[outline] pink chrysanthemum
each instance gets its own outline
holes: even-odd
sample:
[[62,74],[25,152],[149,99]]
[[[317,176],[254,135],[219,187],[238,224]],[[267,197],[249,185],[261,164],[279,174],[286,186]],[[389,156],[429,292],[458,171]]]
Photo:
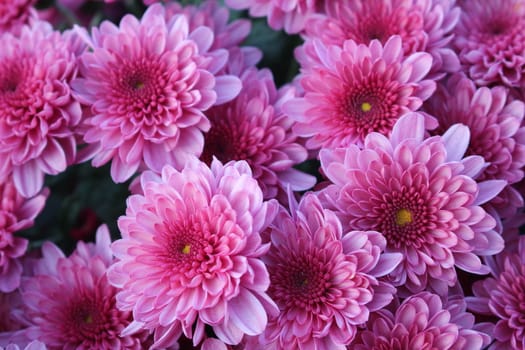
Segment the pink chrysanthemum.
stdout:
[[403,262],[389,275],[393,283],[413,293],[429,288],[442,295],[446,295],[448,287],[454,285],[457,278],[454,266],[476,274],[488,274],[488,268],[481,263],[479,256],[496,254],[503,249],[503,238],[494,229],[496,222],[480,205],[497,195],[506,184],[503,180],[488,180],[479,184],[470,177],[480,171],[485,163],[482,157],[477,156],[463,157],[469,141],[469,132],[466,126],[454,125],[442,137],[436,136],[425,139],[424,118],[416,113],[411,113],[402,117],[395,125],[390,139],[378,133],[372,133],[366,138],[363,149],[356,146],[334,150],[321,150],[320,158],[323,171],[333,183],[323,190],[324,198],[335,208],[347,227],[359,230],[373,230],[381,232],[387,239],[387,252],[401,252],[405,258]]
[[293,166],[305,161],[308,155],[304,146],[297,142],[297,137],[292,132],[293,121],[280,110],[283,103],[295,96],[295,89],[291,87],[284,87],[277,91],[270,71],[252,68],[245,71],[241,77],[243,88],[238,96],[231,102],[212,108],[205,113],[211,122],[211,128],[205,135],[205,142],[204,149],[201,159],[209,165],[214,156],[224,163],[231,160],[246,160],[252,169],[254,175],[262,189],[264,197],[268,199],[277,197],[278,192],[284,193],[288,186],[295,191],[308,189],[315,184],[315,178],[296,170]]
[[111,175],[114,181],[122,182],[128,179],[142,166],[157,172],[161,171],[163,165],[168,164],[181,168],[189,157],[200,155],[204,143],[203,132],[209,129],[210,123],[202,112],[215,104],[227,102],[237,95],[241,86],[239,79],[228,75],[214,76],[226,63],[229,54],[224,50],[208,51],[215,38],[210,28],[202,26],[190,32],[187,18],[183,15],[175,15],[166,21],[164,8],[159,3],[149,7],[140,21],[131,15],[126,15],[120,23],[120,28],[106,21],[98,28],[93,29],[92,52],[86,52],[82,57],[81,73],[83,77],[72,82],[76,95],[82,102],[91,107],[91,112],[85,119],[84,141],[90,144],[81,160],[94,156],[92,164],[98,167],[112,160]]
[[451,32],[459,19],[460,9],[454,6],[454,0],[441,0],[437,1],[425,0],[369,0],[365,1],[332,1],[326,2],[326,14],[320,14],[313,16],[306,22],[304,36],[311,39],[318,38],[328,45],[338,45],[342,46],[345,40],[351,39],[360,44],[368,45],[372,40],[376,39],[384,43],[393,35],[401,35],[404,54],[406,56],[419,51],[425,51],[431,54],[433,58],[431,71],[434,77],[441,77],[447,72],[454,72],[460,69],[459,59],[455,53],[447,46],[452,39]]
[[11,178],[7,178],[4,182],[0,183],[0,291],[5,293],[14,291],[19,285],[22,272],[22,265],[19,259],[25,254],[28,244],[27,240],[13,235],[18,231],[28,228],[32,226],[36,217],[43,209],[47,196],[48,191],[43,191],[41,194],[29,199],[24,198],[16,189]]
[[[470,79],[458,74],[450,78],[447,83],[439,86],[437,93],[433,95],[425,106],[425,110],[437,118],[440,126],[435,132],[439,133],[454,124],[461,123],[469,127],[471,136],[466,155],[482,155],[488,164],[476,178],[477,181],[489,179],[499,179],[506,180],[509,185],[514,184],[522,180],[524,175],[523,168],[525,164],[525,127],[523,123],[525,111],[525,104],[519,100],[509,100],[507,89],[500,86],[492,88],[482,87],[478,89]],[[490,201],[491,205],[495,206],[503,217],[511,217],[516,214],[517,208],[523,207],[523,200],[519,192],[508,185],[497,197]]]
[[36,11],[33,7],[37,0],[13,0],[9,1],[0,1],[0,35],[9,32],[15,34],[19,34],[22,27],[27,24],[36,19]]
[[490,342],[490,338],[484,333],[475,330],[474,316],[466,311],[466,303],[462,297],[453,297],[444,305],[439,296],[426,292],[422,292],[405,299],[397,309],[394,314],[387,310],[382,310],[372,315],[366,329],[359,332],[355,342],[347,349],[352,350],[414,349],[429,350],[433,349],[446,350],[480,350]]
[[280,308],[280,314],[270,319],[267,329],[261,338],[262,343],[276,343],[276,349],[344,349],[354,338],[357,325],[367,322],[370,311],[378,310],[391,302],[396,291],[392,285],[378,281],[376,277],[382,276],[390,272],[400,263],[402,256],[398,253],[382,253],[386,245],[386,240],[380,233],[371,231],[353,231],[344,233],[340,221],[332,211],[324,209],[315,194],[307,194],[295,208],[296,204],[291,205],[291,216],[283,207],[270,229],[272,247],[269,252],[263,259],[269,271],[271,283],[268,293]]
[[218,0],[204,0],[200,6],[183,6],[177,3],[173,2],[166,4],[166,19],[178,14],[184,14],[188,17],[190,32],[201,26],[209,27],[213,32],[213,43],[210,48],[212,50],[223,48],[229,49],[239,46],[248,36],[251,30],[251,22],[246,19],[237,19],[233,21],[229,21],[230,14],[228,9],[218,4]]
[[272,29],[277,30],[284,29],[284,31],[290,34],[296,34],[303,30],[307,19],[313,14],[323,10],[323,0],[225,0],[227,5],[235,9],[249,9],[249,15],[256,17],[267,17],[268,24]]
[[74,130],[81,120],[81,105],[73,99],[69,85],[70,81],[77,75],[77,57],[83,47],[71,32],[60,33],[52,30],[51,26],[43,22],[39,22],[30,27],[24,27],[19,37],[8,34],[1,35],[2,48],[0,54],[0,179],[12,171],[16,187],[26,197],[32,197],[42,189],[44,174],[56,174],[65,170],[67,166],[73,163],[76,155],[76,143]]
[[324,147],[333,148],[362,143],[366,135],[373,131],[389,134],[396,120],[406,112],[417,110],[428,97],[435,91],[435,81],[423,79],[430,70],[432,59],[429,53],[418,52],[404,58],[401,38],[395,35],[383,45],[374,39],[369,46],[358,45],[352,40],[345,41],[343,47],[335,46],[325,46],[321,41],[314,41],[315,51],[320,63],[303,71],[300,82],[305,92],[304,97],[292,99],[283,106],[283,111],[298,121],[293,130],[300,136],[309,137],[306,146],[312,149]]
[[148,333],[142,332],[134,336],[119,336],[120,332],[131,322],[132,316],[130,312],[117,310],[115,297],[118,290],[109,284],[107,276],[107,269],[113,262],[109,233],[104,225],[97,232],[96,244],[79,242],[75,251],[69,257],[65,257],[61,250],[50,242],[44,243],[42,250],[42,257],[33,264],[31,277],[25,277],[20,287],[24,304],[24,310],[31,324],[25,331],[29,338],[42,341],[52,349],[98,349],[102,350],[125,349],[143,349],[146,344]]
[[489,349],[493,350],[516,349],[525,349],[525,322],[524,318],[525,308],[523,301],[525,297],[525,236],[520,236],[517,251],[506,251],[488,260],[492,276],[484,280],[475,282],[473,286],[474,297],[466,297],[469,310],[484,315],[496,316],[498,320],[495,325],[486,328],[492,331],[492,335],[495,341]]
[[521,0],[487,0],[485,1],[461,1],[462,13],[455,31],[454,45],[459,54],[460,60],[471,78],[479,85],[487,85],[495,83],[500,83],[513,87],[525,87],[525,2]]
[[267,322],[267,313],[273,314],[279,311],[266,294],[270,281],[267,270],[260,258],[270,247],[261,243],[260,232],[267,227],[276,214],[278,204],[274,201],[264,202],[262,193],[246,162],[230,162],[223,166],[219,161],[214,160],[210,168],[195,158],[189,161],[180,173],[170,166],[164,167],[161,176],[148,171],[141,176],[143,195],[134,195],[128,198],[126,215],[120,218],[118,223],[123,238],[113,243],[113,251],[119,260],[109,271],[110,282],[123,290],[117,296],[119,308],[133,312],[135,321],[124,333],[128,333],[140,329],[154,330],[155,347],[167,346],[175,342],[182,332],[196,345],[203,340],[205,325],[210,325],[219,339],[227,344],[238,344],[244,334],[257,336],[265,329]]

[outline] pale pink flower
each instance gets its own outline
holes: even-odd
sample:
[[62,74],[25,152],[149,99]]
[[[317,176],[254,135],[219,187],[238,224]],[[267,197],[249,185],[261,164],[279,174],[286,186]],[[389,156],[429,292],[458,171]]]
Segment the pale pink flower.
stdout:
[[352,40],[347,40],[342,47],[331,45],[325,45],[320,41],[314,41],[315,53],[320,63],[302,70],[300,82],[304,90],[304,97],[292,99],[283,106],[283,111],[298,121],[293,130],[300,136],[309,138],[306,143],[307,147],[313,149],[324,147],[331,148],[347,146],[353,144],[362,144],[366,135],[373,131],[389,134],[396,120],[405,113],[419,109],[424,101],[434,92],[435,82],[424,78],[431,68],[432,58],[430,54],[422,52],[416,52],[407,57],[403,57],[402,42],[400,36],[394,36],[387,41],[384,46],[377,40],[373,40],[368,46],[356,43]]
[[393,35],[399,35],[402,39],[402,43],[404,55],[408,56],[413,53],[423,51],[430,53],[433,59],[431,73],[434,78],[442,77],[446,72],[454,72],[460,69],[459,59],[454,51],[447,47],[452,39],[452,31],[460,17],[460,9],[454,5],[454,0],[369,0],[365,1],[326,1],[326,14],[318,14],[310,17],[305,26],[304,36],[311,39],[318,38],[328,45],[338,45],[342,46],[345,40],[350,39],[359,44],[368,45],[372,40],[376,39],[384,43]]
[[357,326],[366,322],[370,311],[378,310],[391,302],[397,290],[391,285],[376,279],[390,272],[403,260],[400,253],[383,253],[387,242],[380,233],[371,231],[344,231],[338,217],[331,211],[323,208],[317,197],[311,193],[304,196],[300,203],[291,205],[291,216],[283,207],[275,220],[269,233],[272,245],[269,252],[263,259],[269,271],[271,284],[268,293],[277,304],[281,314],[270,319],[267,328],[260,341],[265,344],[275,343],[276,349],[342,349],[354,339]]
[[48,193],[47,189],[39,194],[29,199],[24,198],[16,189],[12,179],[9,177],[4,181],[0,183],[0,292],[6,293],[14,291],[19,285],[22,272],[22,264],[19,259],[24,255],[27,249],[28,243],[26,239],[15,236],[16,232],[28,228],[32,226],[36,217],[43,210]]
[[33,264],[30,276],[24,278],[20,288],[24,304],[24,311],[31,323],[25,331],[29,338],[39,340],[47,344],[51,349],[98,349],[102,350],[125,349],[139,350],[148,346],[148,334],[144,332],[133,335],[120,335],[121,331],[132,321],[131,312],[118,310],[116,306],[116,297],[117,289],[109,284],[107,276],[107,269],[114,262],[110,246],[111,241],[107,227],[103,226],[97,231],[96,244],[79,242],[75,250],[69,257],[65,257],[62,251],[52,243],[46,241],[42,248],[42,257]]
[[9,32],[17,35],[20,33],[22,26],[29,24],[37,18],[35,7],[36,0],[13,0],[7,1],[5,0],[0,2],[0,35],[4,33]]
[[447,129],[454,124],[461,123],[469,127],[471,135],[466,154],[483,156],[488,164],[480,174],[476,176],[476,180],[498,179],[507,180],[508,186],[496,197],[488,202],[497,209],[501,216],[510,217],[516,214],[517,209],[523,206],[523,200],[521,195],[517,190],[510,186],[522,180],[524,175],[523,168],[525,164],[525,127],[523,123],[525,112],[525,105],[522,101],[509,98],[507,89],[501,86],[491,88],[485,87],[477,88],[470,79],[458,74],[453,76],[445,83],[439,85],[438,90],[428,101],[424,109],[438,119],[439,127],[433,133],[439,133]]
[[513,87],[525,87],[525,2],[521,0],[487,0],[485,1],[461,1],[462,14],[454,32],[455,36],[453,43],[459,55],[460,60],[469,76],[479,85],[487,85],[495,83],[500,83]]
[[210,325],[219,340],[227,344],[239,344],[244,334],[257,335],[263,332],[267,324],[268,313],[273,314],[279,311],[266,293],[270,282],[267,270],[260,258],[270,246],[261,243],[260,232],[270,224],[277,211],[277,201],[263,202],[263,195],[246,161],[230,162],[225,165],[214,159],[210,168],[195,158],[189,160],[180,172],[168,165],[163,168],[161,175],[148,171],[140,176],[143,194],[132,195],[128,200],[126,214],[117,221],[123,238],[113,243],[113,251],[119,260],[109,269],[109,277],[112,284],[122,289],[117,296],[119,309],[133,312],[135,320],[123,333],[128,334],[140,329],[154,331],[155,348],[170,346],[183,333],[197,345],[204,339],[205,326]]
[[41,190],[45,174],[57,174],[63,171],[74,162],[76,153],[75,129],[80,122],[81,116],[80,104],[72,97],[69,84],[77,73],[77,57],[84,47],[70,31],[62,33],[53,30],[48,23],[39,22],[30,27],[24,27],[19,37],[8,34],[1,36],[2,47],[0,57],[0,179],[12,171],[14,183],[19,191],[26,197],[32,197]]
[[202,26],[190,31],[186,15],[175,15],[166,20],[164,7],[158,3],[149,7],[140,21],[131,15],[126,15],[118,26],[106,21],[92,31],[92,51],[82,54],[81,77],[72,83],[78,100],[90,107],[90,113],[85,117],[83,139],[89,145],[78,160],[85,160],[94,155],[92,164],[97,167],[111,161],[111,176],[116,183],[126,181],[139,169],[148,168],[159,173],[166,163],[180,169],[189,157],[201,155],[204,142],[203,132],[209,130],[210,124],[203,112],[215,104],[220,104],[235,98],[241,87],[239,79],[230,75],[214,76],[223,67],[228,59],[228,53],[225,49],[209,51],[215,37],[210,28]]
[[475,313],[498,317],[495,325],[486,325],[486,329],[490,330],[495,341],[488,349],[494,350],[515,349],[525,349],[525,322],[523,316],[525,310],[523,302],[525,295],[525,236],[520,236],[517,249],[506,251],[486,261],[491,269],[491,276],[484,280],[475,282],[473,286],[473,292],[474,296],[466,298],[469,309]]
[[444,304],[439,296],[426,292],[421,292],[406,299],[393,313],[385,309],[373,314],[365,329],[359,332],[355,342],[348,347],[349,350],[415,349],[428,350],[434,349],[445,350],[480,350],[489,344],[490,339],[486,334],[475,329],[474,316],[466,311],[466,303],[462,297],[452,297]]
[[282,104],[296,96],[295,89],[289,86],[276,90],[271,71],[252,68],[246,70],[241,76],[243,88],[238,96],[232,101],[222,105],[210,108],[206,113],[211,123],[211,128],[205,135],[204,149],[200,159],[210,165],[214,156],[224,163],[231,160],[246,160],[252,169],[254,178],[258,180],[266,199],[275,198],[279,192],[284,194],[289,186],[292,191],[300,191],[308,189],[314,185],[316,181],[315,177],[301,172],[292,167],[308,159],[307,150],[298,141],[296,135],[291,132],[294,121],[282,113],[281,108]]
[[256,17],[267,17],[268,24],[272,29],[277,30],[284,29],[284,31],[290,34],[294,34],[298,33],[304,29],[305,23],[309,16],[315,13],[323,10],[323,0],[226,0],[225,4],[235,9],[248,9],[251,16]]
[[371,133],[365,140],[363,149],[355,146],[333,150],[321,150],[320,155],[322,170],[333,184],[323,189],[323,197],[337,212],[345,226],[357,230],[374,230],[382,233],[387,241],[386,252],[400,252],[405,259],[389,276],[394,285],[402,287],[401,291],[415,293],[428,288],[442,295],[447,295],[448,287],[453,286],[457,279],[455,267],[477,274],[486,274],[490,270],[480,261],[480,256],[493,255],[503,250],[503,238],[494,229],[497,221],[480,206],[497,195],[506,184],[504,180],[489,180],[478,183],[471,178],[486,165],[481,156],[463,157],[469,142],[469,129],[462,125],[453,125],[444,135],[425,138],[424,118],[416,113],[411,113],[399,118],[389,138],[379,133]]

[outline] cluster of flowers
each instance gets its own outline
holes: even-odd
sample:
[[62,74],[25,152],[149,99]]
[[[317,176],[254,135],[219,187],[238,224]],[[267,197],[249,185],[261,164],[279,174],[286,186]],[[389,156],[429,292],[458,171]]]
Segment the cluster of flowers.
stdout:
[[[225,0],[225,5],[255,17],[265,17],[269,27],[302,38],[294,54],[300,68],[294,80],[278,87],[270,69],[257,67],[263,55],[259,48],[242,45],[252,29],[248,18],[230,20],[230,10],[214,0],[186,6],[173,2],[144,1],[142,15],[125,14],[117,21],[106,20],[90,28],[82,23],[59,31],[53,21],[69,6],[68,14],[85,14],[86,1],[56,1],[56,11],[37,9],[33,0],[0,2],[0,345],[6,349],[175,349],[191,346],[205,350],[246,349],[525,349],[525,236],[519,236],[519,227],[525,223],[523,193],[525,157],[525,0]],[[49,240],[32,251],[18,232],[33,225],[50,195],[44,179],[85,161],[98,168],[108,164],[114,183],[131,183],[126,212],[118,220],[119,238],[112,241],[106,225],[98,228],[95,242],[80,242],[69,256]],[[308,159],[318,165],[318,172],[308,173],[298,170]]]

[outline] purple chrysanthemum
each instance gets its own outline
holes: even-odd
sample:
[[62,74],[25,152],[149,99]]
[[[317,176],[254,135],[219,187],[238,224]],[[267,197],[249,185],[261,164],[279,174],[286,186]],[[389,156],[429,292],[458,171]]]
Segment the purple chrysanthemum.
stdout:
[[475,282],[473,286],[474,297],[467,297],[468,309],[480,314],[498,317],[495,326],[488,327],[495,341],[489,349],[493,350],[516,349],[525,349],[525,322],[524,318],[525,308],[523,301],[525,297],[525,236],[520,236],[516,251],[507,250],[487,261],[493,275],[484,280]]
[[249,15],[256,17],[267,17],[268,24],[272,29],[277,30],[284,29],[284,31],[290,34],[296,34],[303,30],[307,19],[313,14],[323,10],[323,0],[226,0],[227,5],[235,9],[249,9]]
[[254,175],[262,189],[264,197],[268,199],[277,197],[278,192],[284,193],[289,185],[293,191],[305,190],[315,185],[315,178],[296,170],[293,166],[305,161],[308,155],[306,149],[297,141],[297,137],[292,132],[293,121],[281,111],[282,104],[295,96],[295,89],[291,87],[284,87],[277,91],[270,71],[252,68],[245,71],[241,76],[243,87],[240,94],[231,102],[212,108],[205,113],[211,122],[211,128],[205,135],[204,151],[200,158],[209,165],[214,156],[224,163],[231,160],[246,160],[252,169]]
[[266,294],[270,282],[267,270],[260,258],[268,249],[268,245],[261,243],[260,232],[267,227],[276,214],[278,204],[274,201],[264,202],[262,193],[246,162],[229,162],[225,166],[215,159],[209,168],[194,157],[180,172],[169,166],[164,167],[160,176],[146,171],[141,177],[143,195],[132,195],[127,202],[126,216],[121,217],[118,222],[123,238],[113,243],[113,251],[119,260],[109,271],[110,282],[123,290],[117,296],[119,308],[133,312],[135,321],[124,333],[129,333],[141,328],[154,331],[155,347],[167,346],[176,341],[182,332],[196,345],[203,340],[205,325],[210,325],[219,339],[227,344],[238,344],[244,335],[258,335],[265,329],[267,322],[267,313],[273,314],[277,312],[276,306]]
[[[437,118],[440,127],[434,131],[438,133],[447,129],[454,124],[461,123],[469,127],[471,136],[466,155],[482,155],[488,164],[480,174],[476,176],[476,180],[499,179],[506,180],[509,185],[514,184],[522,180],[524,175],[523,168],[525,164],[525,127],[523,123],[525,111],[525,105],[523,101],[510,99],[506,88],[499,86],[493,88],[483,87],[477,89],[475,85],[470,79],[458,74],[448,79],[447,83],[439,85],[437,93],[430,98],[424,109]],[[498,196],[491,200],[490,204],[497,208],[500,215],[506,217],[511,217],[516,214],[517,208],[523,207],[523,200],[521,194],[511,186],[507,186]]]
[[19,37],[4,33],[1,37],[2,47],[0,54],[0,179],[12,171],[16,187],[26,197],[32,197],[41,190],[45,174],[56,174],[65,170],[67,166],[74,162],[76,154],[76,141],[74,132],[81,119],[81,106],[72,96],[69,83],[77,75],[77,57],[83,48],[72,32],[61,33],[53,30],[48,23],[39,22],[30,27],[24,27]]
[[120,332],[132,321],[131,312],[118,310],[116,306],[116,297],[117,289],[109,284],[107,276],[107,269],[113,262],[108,227],[102,226],[97,232],[96,244],[79,242],[76,249],[69,257],[65,257],[61,250],[50,242],[44,243],[42,250],[42,258],[33,263],[31,275],[24,278],[20,287],[23,299],[25,315],[31,323],[25,331],[29,338],[42,341],[52,349],[98,349],[102,350],[125,349],[143,349],[147,344],[148,333],[142,332],[134,336],[120,336]]
[[402,117],[395,125],[390,138],[378,133],[372,133],[366,138],[363,149],[355,146],[333,150],[321,150],[320,158],[323,171],[332,182],[323,192],[325,200],[336,209],[346,227],[358,230],[373,230],[381,232],[387,239],[387,252],[401,252],[405,258],[403,262],[389,275],[393,283],[413,293],[429,288],[442,295],[447,295],[447,287],[455,284],[457,278],[454,266],[479,275],[488,273],[488,268],[482,264],[479,257],[499,253],[503,248],[503,238],[494,229],[496,222],[480,205],[497,195],[506,184],[503,180],[488,180],[479,184],[470,177],[481,170],[485,163],[482,157],[474,156],[463,158],[469,141],[469,132],[466,126],[454,125],[442,137],[436,136],[425,139],[424,118],[416,113],[411,113]]
[[79,100],[90,107],[90,113],[85,119],[84,141],[90,145],[81,158],[86,159],[94,155],[92,164],[97,167],[111,161],[111,176],[115,182],[122,182],[128,179],[140,168],[144,167],[159,172],[166,163],[181,169],[188,157],[200,155],[204,144],[203,132],[209,130],[210,124],[203,112],[213,105],[229,101],[237,95],[241,86],[239,79],[229,75],[215,76],[216,72],[222,69],[228,58],[228,53],[225,49],[209,51],[215,37],[210,28],[202,26],[190,31],[187,16],[180,14],[166,19],[164,7],[158,3],[149,7],[140,21],[131,15],[126,15],[118,27],[107,21],[92,30],[92,50],[82,55],[81,73],[83,77],[75,80],[72,85]]
[[485,1],[461,1],[462,14],[455,30],[454,45],[459,54],[460,60],[469,76],[479,85],[487,85],[495,83],[500,83],[513,87],[525,87],[525,2],[521,0],[487,0]]
[[416,349],[421,350],[437,349],[442,350],[480,350],[490,342],[490,338],[485,334],[474,329],[474,316],[466,311],[466,303],[462,297],[451,297],[445,305],[439,296],[426,292],[421,292],[404,300],[394,313],[385,309],[373,314],[365,329],[359,332],[355,342],[347,349],[352,350]]
[[280,315],[271,318],[261,341],[267,344],[275,343],[276,349],[344,349],[354,338],[357,325],[367,322],[370,311],[378,310],[391,302],[396,290],[392,285],[377,280],[376,278],[389,273],[400,263],[402,256],[398,253],[383,253],[387,242],[380,233],[371,231],[353,231],[345,233],[339,220],[332,211],[324,209],[315,194],[306,194],[296,208],[292,205],[290,214],[283,208],[275,220],[269,233],[272,246],[263,260],[268,268],[271,283],[268,293],[280,309]]
[[401,37],[395,36],[388,40],[384,46],[377,40],[373,40],[368,46],[356,44],[353,40],[346,40],[342,48],[334,45],[326,46],[320,41],[314,41],[315,53],[319,63],[303,70],[300,82],[305,92],[304,97],[293,99],[283,106],[283,111],[298,121],[293,130],[300,136],[308,138],[306,146],[312,149],[324,147],[333,148],[362,143],[366,135],[373,131],[389,134],[396,120],[406,112],[417,110],[428,97],[435,91],[435,81],[423,79],[431,67],[432,59],[429,53],[417,52],[405,58],[403,54]]
[[0,184],[0,291],[5,293],[14,291],[19,285],[22,272],[22,265],[19,259],[26,253],[28,242],[26,239],[13,235],[18,231],[31,227],[36,217],[43,208],[47,197],[48,191],[44,191],[40,194],[30,199],[26,199],[17,191],[11,178],[10,177]]
[[459,18],[460,9],[454,6],[454,0],[388,0],[369,0],[365,1],[331,1],[326,3],[326,14],[320,14],[313,16],[306,23],[304,36],[311,39],[318,38],[328,45],[343,45],[344,41],[350,39],[360,44],[368,45],[371,41],[376,39],[384,43],[393,35],[401,36],[404,55],[408,56],[413,53],[423,51],[430,53],[433,58],[431,72],[433,77],[441,77],[447,72],[454,72],[460,69],[458,57],[451,49],[447,47],[452,38],[451,33]]

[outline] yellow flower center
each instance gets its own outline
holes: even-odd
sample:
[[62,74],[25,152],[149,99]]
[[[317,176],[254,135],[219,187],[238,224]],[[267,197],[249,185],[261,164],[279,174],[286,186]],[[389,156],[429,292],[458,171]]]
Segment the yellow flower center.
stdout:
[[410,211],[406,209],[403,208],[403,209],[398,210],[396,214],[396,224],[399,226],[404,226],[412,222],[412,215]]
[[93,318],[91,314],[89,314],[85,317],[84,321],[86,324],[90,324],[93,323]]
[[191,246],[188,244],[186,245],[182,248],[182,253],[185,254],[189,254],[191,249]]
[[371,110],[372,106],[370,103],[366,102],[365,102],[361,104],[361,110],[364,112],[369,112]]

